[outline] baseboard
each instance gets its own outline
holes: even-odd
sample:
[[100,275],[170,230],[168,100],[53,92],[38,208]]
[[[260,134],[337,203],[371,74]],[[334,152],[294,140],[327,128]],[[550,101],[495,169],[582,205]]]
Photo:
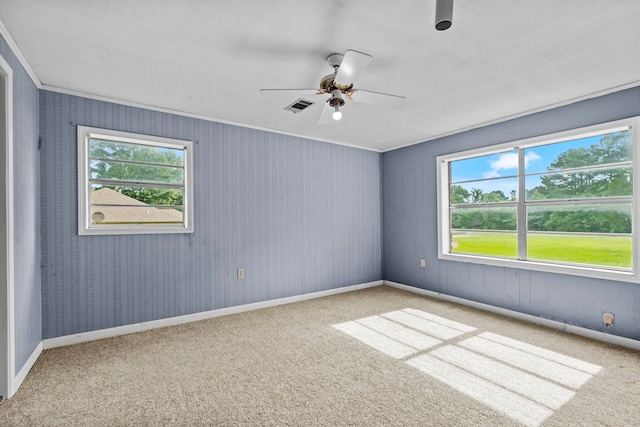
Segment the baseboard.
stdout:
[[384,285],[418,294],[471,307],[540,325],[608,343],[618,345],[637,350],[640,350],[640,341],[624,337],[608,334],[602,332],[560,322],[490,305],[449,295],[410,286],[385,280]]
[[29,372],[36,362],[44,348],[42,340],[35,348],[25,363],[16,376],[12,379],[12,385],[9,398],[15,394],[26,378]]
[[286,304],[329,296],[383,285],[383,280],[376,281],[311,293],[231,307],[196,313],[117,327],[69,335],[46,339],[42,341],[43,347],[47,349],[107,338],[139,332],[164,327],[171,326],[244,312]]

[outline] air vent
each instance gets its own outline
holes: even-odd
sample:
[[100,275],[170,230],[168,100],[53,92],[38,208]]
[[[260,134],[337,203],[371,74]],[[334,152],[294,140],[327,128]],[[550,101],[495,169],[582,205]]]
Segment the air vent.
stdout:
[[294,114],[302,111],[315,103],[312,102],[307,100],[301,99],[299,99],[294,102],[288,106],[284,108],[284,109],[288,111],[292,111]]

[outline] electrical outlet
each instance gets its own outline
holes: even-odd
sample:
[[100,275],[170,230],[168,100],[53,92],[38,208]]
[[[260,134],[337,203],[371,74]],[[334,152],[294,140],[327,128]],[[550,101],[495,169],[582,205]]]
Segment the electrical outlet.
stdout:
[[238,269],[237,272],[237,278],[239,279],[243,279],[244,277],[244,269]]
[[603,322],[604,325],[608,327],[610,326],[614,326],[615,321],[615,317],[613,313],[611,313],[603,312],[602,318]]
[[420,267],[425,268],[426,266],[426,260],[424,259],[420,259]]

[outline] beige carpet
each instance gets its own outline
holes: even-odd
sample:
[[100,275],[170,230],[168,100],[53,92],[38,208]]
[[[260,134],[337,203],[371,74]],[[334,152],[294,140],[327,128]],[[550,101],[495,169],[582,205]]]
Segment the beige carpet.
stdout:
[[[386,287],[376,288],[99,341],[44,351],[13,400],[0,404],[0,426],[64,425],[69,426],[234,425],[351,426],[513,426],[526,425],[559,426],[640,426],[640,352],[618,347]],[[541,386],[539,397],[526,391],[513,392],[529,380],[534,392]],[[546,368],[560,368],[559,376],[547,375]],[[554,390],[564,393],[554,405]],[[528,411],[534,413],[534,418],[519,418]],[[447,328],[460,331],[447,335]]]

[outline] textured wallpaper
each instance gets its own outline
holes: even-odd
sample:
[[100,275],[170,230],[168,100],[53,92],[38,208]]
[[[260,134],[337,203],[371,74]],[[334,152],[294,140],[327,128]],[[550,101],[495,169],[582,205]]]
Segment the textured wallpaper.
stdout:
[[39,109],[38,90],[4,39],[0,35],[0,54],[13,70],[13,87],[14,183],[14,198],[15,252],[14,256],[15,274],[14,300],[15,300],[16,373],[20,371],[26,361],[41,340],[40,266],[39,211],[39,157],[38,148],[39,126],[38,117]]
[[[532,137],[640,115],[640,88],[634,88],[543,112],[382,154],[384,255],[383,266],[384,279],[567,323],[640,340],[640,284],[600,280],[590,278],[451,261],[439,260],[437,253],[437,203],[436,156],[454,152]],[[602,311],[613,311],[616,316],[616,328],[605,329],[602,323]],[[426,268],[420,268],[419,259],[426,259]]]
[[[41,155],[43,276],[42,281],[43,338],[48,338],[348,286],[381,279],[381,244],[380,154],[341,146],[45,91],[40,92],[42,146]],[[193,234],[103,236],[77,236],[76,130],[77,124],[194,141],[195,221]],[[237,268],[245,268],[245,279],[236,279]]]

